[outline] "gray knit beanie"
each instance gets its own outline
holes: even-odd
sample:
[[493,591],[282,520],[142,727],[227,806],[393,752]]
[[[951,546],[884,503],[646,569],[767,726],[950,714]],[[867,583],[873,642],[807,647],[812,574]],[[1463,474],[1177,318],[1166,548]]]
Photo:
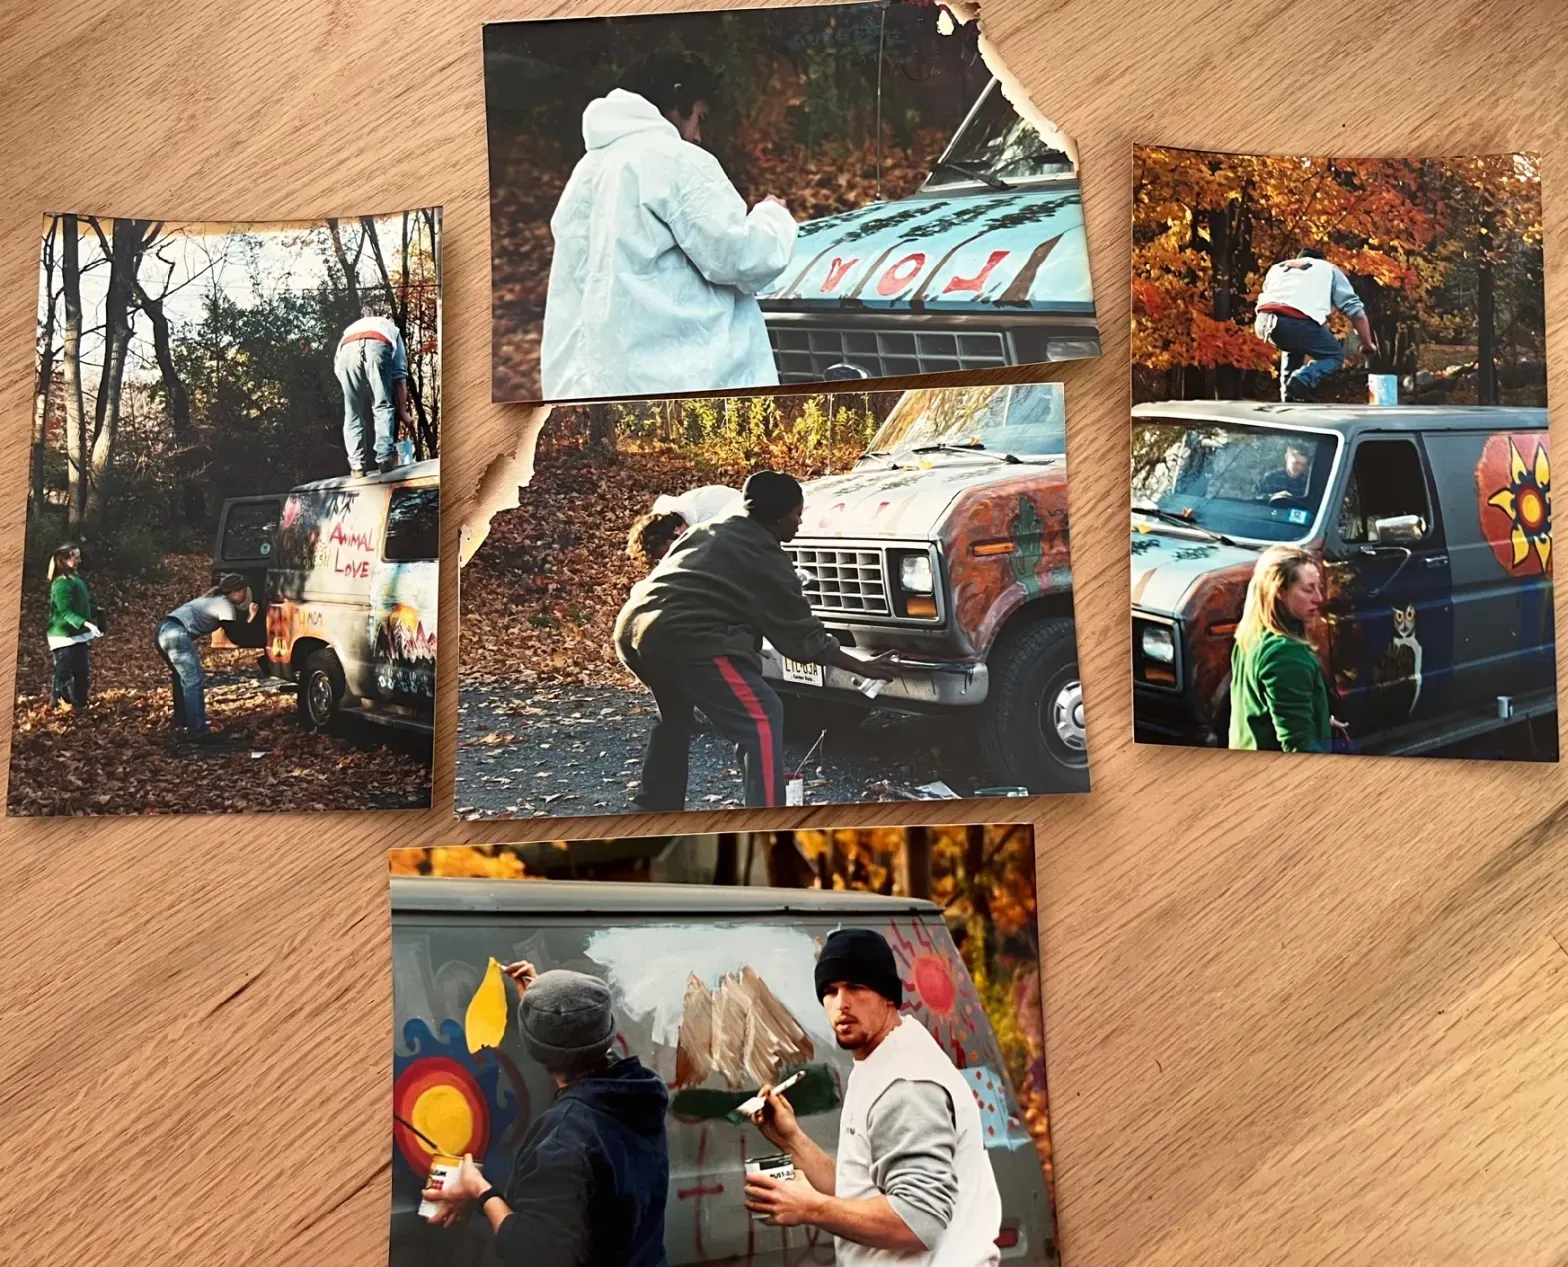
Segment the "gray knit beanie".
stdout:
[[608,1050],[613,1038],[615,1025],[609,987],[598,978],[570,970],[556,969],[541,973],[524,991],[518,1010],[521,1038],[528,1053],[548,1069],[560,1070]]

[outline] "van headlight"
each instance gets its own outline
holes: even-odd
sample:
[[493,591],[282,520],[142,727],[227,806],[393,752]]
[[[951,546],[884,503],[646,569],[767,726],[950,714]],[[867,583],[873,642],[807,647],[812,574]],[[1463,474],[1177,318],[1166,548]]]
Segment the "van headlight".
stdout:
[[900,564],[900,585],[905,592],[928,595],[934,593],[934,576],[929,556],[922,554],[911,554],[903,557]]
[[1143,657],[1149,661],[1166,666],[1175,665],[1175,650],[1174,635],[1171,628],[1162,626],[1146,626],[1142,632],[1140,645]]

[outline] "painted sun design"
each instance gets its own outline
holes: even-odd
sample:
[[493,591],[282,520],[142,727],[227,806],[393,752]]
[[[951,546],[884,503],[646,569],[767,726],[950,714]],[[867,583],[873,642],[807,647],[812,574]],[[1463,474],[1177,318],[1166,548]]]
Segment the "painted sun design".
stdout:
[[1510,486],[1493,493],[1486,503],[1497,508],[1512,520],[1509,537],[1512,551],[1512,566],[1516,568],[1526,562],[1533,550],[1543,572],[1549,570],[1551,551],[1550,501],[1550,469],[1547,448],[1542,444],[1537,444],[1533,462],[1527,464],[1511,436],[1508,440]]
[[980,1063],[990,1063],[990,1029],[981,1005],[955,947],[945,933],[939,940],[917,921],[905,929],[895,922],[887,929],[887,940],[892,947],[904,988],[906,1010],[914,1012],[960,1069]]

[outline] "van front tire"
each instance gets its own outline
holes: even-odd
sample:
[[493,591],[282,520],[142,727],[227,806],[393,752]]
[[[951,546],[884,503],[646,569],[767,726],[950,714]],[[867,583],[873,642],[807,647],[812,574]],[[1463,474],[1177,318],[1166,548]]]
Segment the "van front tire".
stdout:
[[1038,793],[1088,791],[1088,758],[1083,726],[1082,688],[1078,668],[1074,624],[1071,619],[1046,619],[1026,624],[1006,633],[989,656],[989,689],[978,719],[978,744],[986,766],[1000,781]]
[[298,677],[297,705],[300,722],[308,731],[322,732],[332,728],[340,715],[340,707],[346,693],[346,679],[337,655],[329,648],[322,648],[311,653],[306,659]]

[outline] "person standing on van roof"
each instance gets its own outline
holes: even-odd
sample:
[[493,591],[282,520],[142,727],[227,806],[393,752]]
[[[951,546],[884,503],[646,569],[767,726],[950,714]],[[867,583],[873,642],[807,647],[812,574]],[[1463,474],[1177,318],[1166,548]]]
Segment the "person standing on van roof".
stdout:
[[367,293],[361,307],[361,318],[349,325],[341,336],[334,359],[334,370],[344,394],[344,444],[352,476],[360,477],[368,470],[390,471],[399,464],[396,446],[398,423],[414,425],[408,387],[408,359],[402,332],[389,317],[386,297]]
[[901,1015],[902,984],[893,953],[882,935],[867,929],[838,929],[826,939],[814,970],[815,987],[841,1048],[854,1057],[841,1110],[836,1160],[805,1134],[786,1098],[765,1087],[765,1105],[751,1120],[766,1137],[794,1159],[797,1177],[785,1182],[763,1174],[746,1177],[746,1207],[779,1226],[815,1225],[833,1234],[838,1267],[992,1267],[999,1262],[1002,1204],[972,1089],[928,1031],[913,1016]]
[[624,85],[589,103],[581,119],[585,153],[568,179],[550,223],[554,246],[547,292],[540,358],[542,393],[546,399],[576,399],[618,395],[657,396],[682,392],[778,384],[777,370],[757,294],[783,272],[793,254],[797,225],[782,201],[769,195],[749,210],[716,158],[702,146],[702,126],[718,96],[719,81],[694,53],[654,54],[632,70]]
[[441,1207],[431,1220],[442,1227],[460,1223],[477,1206],[494,1232],[496,1255],[506,1267],[666,1267],[664,1225],[670,1175],[666,1123],[668,1092],[662,1079],[632,1056],[618,1058],[613,1049],[616,1028],[608,986],[596,977],[560,969],[537,974],[533,965],[523,960],[504,969],[522,992],[517,1012],[524,1049],[552,1075],[558,1091],[552,1103],[536,1118],[521,1142],[505,1192],[492,1186],[469,1155],[440,1188],[426,1189],[421,1196]]
[[65,543],[57,548],[51,558],[48,571],[50,601],[46,636],[52,657],[51,706],[64,711],[85,709],[88,703],[90,684],[90,642],[101,636],[88,586],[80,575],[81,551],[75,543]]
[[[174,730],[201,742],[221,729],[207,719],[204,702],[204,668],[194,640],[208,636],[219,628],[242,625],[254,619],[258,609],[244,577],[237,573],[222,574],[217,585],[177,608],[162,620],[155,631],[155,644],[170,673]],[[232,633],[238,641],[239,631],[235,628]]]
[[1318,249],[1304,246],[1294,259],[1277,262],[1268,271],[1256,306],[1255,333],[1287,354],[1281,378],[1281,396],[1286,401],[1311,402],[1318,384],[1343,365],[1345,350],[1326,324],[1331,310],[1338,309],[1351,321],[1368,353],[1375,356],[1379,349],[1365,314],[1365,307],[1342,270],[1326,260]]
[[794,538],[803,514],[803,492],[798,481],[783,472],[759,471],[749,476],[742,490],[744,513],[700,524],[684,533],[649,575],[635,584],[615,623],[614,638],[619,659],[653,693],[659,716],[649,736],[635,806],[648,810],[684,810],[695,707],[744,752],[745,801],[749,807],[784,804],[783,704],[761,674],[760,644],[765,636],[781,655],[797,661],[830,665],[865,678],[890,680],[897,672],[886,664],[891,652],[865,661],[850,657],[811,610],[794,567],[781,544]]

